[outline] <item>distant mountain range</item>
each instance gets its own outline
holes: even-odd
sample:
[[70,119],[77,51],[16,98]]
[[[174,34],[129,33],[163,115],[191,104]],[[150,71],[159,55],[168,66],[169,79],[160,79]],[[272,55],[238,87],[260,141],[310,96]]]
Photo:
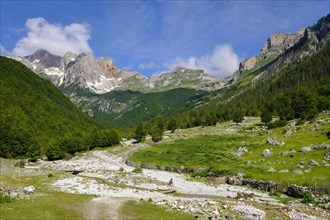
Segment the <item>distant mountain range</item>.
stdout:
[[207,74],[202,70],[193,70],[182,68],[177,68],[172,72],[165,73],[158,76],[152,76],[148,78],[138,73],[123,71],[113,64],[111,60],[106,58],[95,60],[91,53],[83,53],[79,55],[68,52],[62,57],[54,55],[43,49],[40,49],[31,55],[23,57],[16,58],[32,70],[41,76],[51,81],[55,85],[64,88],[75,86],[93,93],[102,94],[115,90],[129,90],[145,92],[153,92],[170,90],[176,88],[189,88],[205,90],[216,90],[224,87],[227,81],[223,79],[219,79]]
[[[158,113],[169,115],[184,111],[209,102],[225,102],[243,93],[249,88],[270,78],[276,78],[276,74],[291,64],[298,63],[306,57],[310,57],[322,50],[330,40],[330,15],[319,20],[317,24],[311,27],[300,29],[295,33],[287,34],[277,33],[269,37],[262,48],[260,53],[242,61],[238,69],[230,79],[221,79],[208,75],[202,70],[193,70],[179,67],[170,72],[148,78],[136,72],[129,72],[121,70],[107,58],[96,60],[91,53],[83,53],[79,55],[68,52],[62,57],[54,55],[45,50],[41,49],[29,56],[16,58],[40,76],[49,80],[85,112],[99,120],[120,125],[129,126],[133,125],[140,121],[151,119]],[[146,104],[147,97],[152,97],[153,103]],[[128,114],[131,124],[124,120]],[[169,102],[169,95],[177,102]],[[153,107],[156,111],[150,111]],[[233,91],[230,93],[222,91]]]

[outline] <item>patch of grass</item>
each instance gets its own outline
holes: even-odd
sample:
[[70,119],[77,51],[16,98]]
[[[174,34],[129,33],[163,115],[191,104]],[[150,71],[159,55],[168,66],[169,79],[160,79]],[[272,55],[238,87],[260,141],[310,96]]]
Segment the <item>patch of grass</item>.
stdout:
[[150,202],[138,201],[133,201],[131,200],[122,205],[122,206],[120,210],[120,219],[130,219],[128,220],[141,219],[149,220],[158,219],[178,219],[183,220],[187,219],[191,220],[193,216],[186,214],[173,211],[169,211],[164,208],[160,206],[158,206]]
[[62,172],[56,171],[50,173],[46,170],[32,170],[14,167],[14,163],[12,160],[2,159],[0,161],[3,166],[2,170],[0,183],[3,188],[11,188],[24,187],[32,185],[36,188],[35,193],[24,199],[14,199],[9,203],[2,203],[0,207],[0,219],[80,219],[84,219],[84,204],[94,197],[90,195],[82,195],[65,193],[57,191],[52,185],[52,182],[57,175],[68,175]]
[[30,199],[16,200],[10,203],[5,203],[1,204],[0,209],[0,213],[1,219],[66,219],[83,219],[83,204],[89,200],[92,196],[85,195],[81,195],[64,193],[60,192],[53,191],[46,193],[45,192],[41,195],[33,195]]
[[[330,143],[326,134],[330,129],[330,123],[317,124],[319,130],[311,131],[313,123],[302,124],[296,127],[296,130],[291,137],[284,137],[285,131],[291,128],[285,127],[272,129],[271,134],[247,132],[242,126],[232,126],[228,124],[222,125],[212,126],[205,128],[196,128],[184,130],[179,130],[175,135],[180,135],[187,139],[177,140],[160,144],[156,144],[135,153],[129,158],[133,161],[148,164],[178,168],[181,167],[198,170],[191,176],[200,176],[205,177],[211,173],[218,176],[231,175],[241,172],[246,174],[245,178],[250,178],[281,183],[282,185],[295,184],[313,187],[317,185],[330,182],[330,176],[325,174],[329,172],[329,168],[322,163],[324,155],[330,151],[326,149],[318,149],[305,153],[300,151],[301,147],[309,146],[313,144]],[[273,146],[266,143],[267,136],[275,139],[286,143],[282,146]],[[237,158],[232,155],[243,145],[249,150],[240,157]],[[261,156],[264,149],[269,149],[274,154],[270,157]],[[230,127],[237,129],[236,134],[222,134]],[[313,159],[320,165],[312,165],[308,162]],[[280,155],[285,151],[292,152],[285,156]],[[248,129],[257,125],[248,123]],[[276,172],[269,172],[269,168],[274,168]],[[278,172],[282,170],[288,170],[288,173]],[[300,170],[303,174],[295,173],[296,170]],[[300,167],[297,165],[304,163]]]

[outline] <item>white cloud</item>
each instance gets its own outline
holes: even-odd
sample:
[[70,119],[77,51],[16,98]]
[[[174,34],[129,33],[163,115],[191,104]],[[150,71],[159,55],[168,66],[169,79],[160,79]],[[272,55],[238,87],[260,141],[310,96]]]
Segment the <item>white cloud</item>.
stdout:
[[178,59],[171,63],[166,63],[165,66],[172,70],[176,67],[183,67],[193,69],[203,69],[209,74],[220,77],[224,77],[232,74],[238,69],[239,65],[239,57],[234,51],[231,45],[227,44],[223,44],[225,45],[220,45],[216,47],[211,55],[207,55],[200,57],[190,57],[186,59]]
[[53,54],[63,56],[66,52],[70,51],[74,53],[79,54],[83,52],[91,51],[87,41],[90,39],[90,32],[88,24],[83,24],[73,23],[69,25],[65,26],[58,24],[51,24],[47,22],[43,17],[37,17],[26,20],[27,36],[21,39],[16,43],[15,47],[12,52],[15,56],[23,56],[31,54],[38,49],[43,49],[47,50]]
[[138,68],[143,70],[148,69],[154,69],[156,66],[154,62],[150,62],[146,64],[140,63],[142,64],[139,64]]

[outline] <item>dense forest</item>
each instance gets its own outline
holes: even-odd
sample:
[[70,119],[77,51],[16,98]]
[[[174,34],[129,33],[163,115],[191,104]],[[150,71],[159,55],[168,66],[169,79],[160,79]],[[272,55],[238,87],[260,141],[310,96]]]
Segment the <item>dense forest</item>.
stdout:
[[72,154],[78,151],[85,150],[97,147],[103,147],[118,144],[120,140],[117,132],[112,129],[103,129],[90,118],[84,114],[75,106],[54,86],[48,81],[39,77],[29,69],[19,62],[9,58],[4,57],[0,57],[0,138],[0,156],[9,158],[16,157],[29,157],[35,159],[43,155],[47,155],[49,159],[58,159],[62,158],[67,154]]

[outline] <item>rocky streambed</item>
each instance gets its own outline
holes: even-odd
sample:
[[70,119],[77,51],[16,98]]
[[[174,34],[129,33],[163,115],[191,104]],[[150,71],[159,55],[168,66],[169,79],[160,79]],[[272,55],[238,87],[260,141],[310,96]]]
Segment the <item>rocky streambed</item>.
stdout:
[[[151,201],[156,204],[165,207],[170,210],[175,210],[189,213],[196,217],[203,219],[239,218],[248,219],[264,219],[268,218],[287,219],[285,218],[294,219],[309,217],[316,219],[326,219],[330,218],[330,212],[326,210],[309,206],[300,203],[300,206],[306,208],[291,208],[290,204],[284,205],[272,197],[267,192],[254,189],[244,186],[240,186],[225,184],[211,184],[204,182],[191,181],[183,174],[166,171],[147,169],[137,169],[125,164],[125,158],[119,155],[115,155],[105,151],[92,151],[68,160],[50,161],[44,161],[40,160],[32,165],[24,168],[28,170],[36,169],[39,170],[51,170],[76,172],[75,175],[68,173],[53,181],[53,187],[58,190],[70,193],[95,195],[102,199],[111,201],[115,198],[140,199]],[[172,187],[167,184],[171,178],[175,181]],[[174,193],[167,194],[163,192],[169,190]]]

